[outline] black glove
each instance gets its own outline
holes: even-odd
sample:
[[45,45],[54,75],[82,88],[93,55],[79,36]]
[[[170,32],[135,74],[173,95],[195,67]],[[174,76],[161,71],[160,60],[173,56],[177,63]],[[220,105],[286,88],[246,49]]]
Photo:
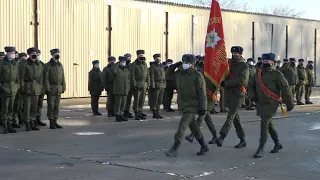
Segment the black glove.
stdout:
[[220,84],[221,87],[224,87],[225,85],[225,81],[222,81]]
[[50,91],[46,91],[45,94],[48,95],[50,94]]
[[135,92],[137,89],[137,87],[135,86],[132,88]]
[[206,110],[199,110],[198,114],[201,116],[205,115],[206,114]]

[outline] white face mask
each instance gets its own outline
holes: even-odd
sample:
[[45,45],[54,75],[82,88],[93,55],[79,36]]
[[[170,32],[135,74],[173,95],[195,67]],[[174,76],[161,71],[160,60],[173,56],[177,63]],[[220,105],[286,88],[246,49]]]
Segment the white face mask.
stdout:
[[99,64],[94,64],[95,69],[96,68],[99,68]]
[[167,66],[170,67],[171,65],[171,63],[168,63]]
[[253,61],[249,61],[248,63],[249,65],[253,65],[254,64]]
[[36,60],[40,60],[40,55],[38,55],[36,59]]
[[120,64],[119,62],[120,66],[126,66],[126,62],[120,62]]
[[8,56],[8,60],[12,60],[16,58],[16,55],[14,54],[9,54]]
[[183,64],[183,69],[186,70],[190,68],[190,65],[188,64]]

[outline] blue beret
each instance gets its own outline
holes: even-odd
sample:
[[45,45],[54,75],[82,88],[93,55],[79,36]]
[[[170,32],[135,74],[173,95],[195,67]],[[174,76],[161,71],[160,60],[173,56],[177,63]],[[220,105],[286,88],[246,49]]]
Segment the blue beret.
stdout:
[[27,54],[32,54],[30,53],[37,52],[38,54],[38,49],[33,47],[34,48],[31,48],[27,49]]
[[301,62],[304,62],[304,59],[300,59],[297,61]]
[[237,53],[242,54],[243,52],[243,48],[239,46],[233,46],[231,49],[231,53]]
[[118,60],[121,61],[126,61],[127,59],[127,57],[123,56],[119,56]]
[[268,53],[266,54],[262,54],[262,60],[270,60],[275,61],[276,55],[273,53]]
[[173,63],[173,60],[171,59],[167,59],[166,62],[169,63]]
[[153,58],[156,58],[161,57],[161,54],[155,54],[154,53]]
[[109,56],[111,57],[108,57],[108,61],[115,61],[117,59],[113,56]]
[[190,54],[184,54],[182,57],[182,61],[184,62],[188,62],[192,64],[196,62],[196,57],[194,55]]
[[137,55],[141,54],[145,54],[145,51],[143,50],[137,50],[136,53]]
[[128,57],[130,57],[133,56],[129,53],[127,53],[123,56]]
[[50,51],[51,55],[58,53],[60,53],[60,50],[58,49],[53,49],[51,50]]
[[98,64],[99,64],[99,60],[96,60],[92,61],[92,63],[93,65]]
[[294,58],[289,58],[289,61],[292,62],[296,62],[296,59]]

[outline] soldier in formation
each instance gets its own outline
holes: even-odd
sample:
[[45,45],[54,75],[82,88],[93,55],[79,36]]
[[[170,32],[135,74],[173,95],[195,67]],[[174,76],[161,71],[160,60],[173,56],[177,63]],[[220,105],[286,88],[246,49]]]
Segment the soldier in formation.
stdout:
[[[166,86],[164,94],[163,102],[164,110],[167,112],[174,112],[174,111],[171,107],[173,96],[175,88],[175,84],[174,80],[173,75],[167,76],[168,75],[166,72]],[[173,64],[173,60],[172,59],[168,59],[166,62],[166,67],[165,65],[164,69],[167,73],[168,68]]]
[[[189,127],[191,131],[194,135],[201,146],[201,148],[197,155],[202,155],[206,153],[209,149],[204,140],[203,136],[199,127],[195,119],[195,114],[197,113],[201,116],[205,116],[207,109],[207,102],[206,87],[204,78],[202,74],[194,68],[196,60],[195,56],[188,54],[182,56],[182,61],[170,66],[167,71],[168,76],[173,75],[177,86],[177,90],[179,94],[178,99],[179,97],[179,109],[182,113],[182,117],[180,121],[179,126],[174,138],[174,143],[171,149],[166,152],[166,156],[171,157],[177,156],[177,152],[183,139],[186,128]],[[182,66],[182,69],[177,67]],[[175,71],[176,67],[179,70]]]
[[95,116],[103,115],[99,112],[99,99],[102,92],[104,88],[103,89],[102,76],[101,78],[102,74],[99,65],[99,60],[95,60],[92,62],[93,66],[92,70],[89,72],[88,85],[88,91],[90,92],[91,98],[91,106],[94,117]]
[[[36,118],[36,126],[46,126],[46,124],[41,121],[42,113],[43,104],[44,100],[45,92],[43,82],[42,84],[42,89],[38,99],[37,115]],[[45,64],[41,61],[41,53],[40,49],[37,49],[37,61],[44,67]]]
[[[255,61],[253,58],[249,58],[248,60],[247,58],[247,62],[249,66],[249,79],[248,86],[250,86],[250,82],[251,84],[254,78],[255,73],[256,75],[256,68],[254,67]],[[249,95],[244,96],[247,98],[245,98],[246,106],[246,110],[254,110],[252,101],[250,100]],[[249,91],[248,93],[250,93]]]
[[[249,84],[249,98],[253,101],[257,103],[257,115],[261,117],[261,126],[260,143],[257,151],[253,157],[255,158],[259,158],[263,156],[263,152],[267,139],[269,133],[275,144],[273,150],[271,150],[271,153],[276,153],[284,147],[280,144],[277,132],[276,131],[272,119],[275,115],[280,104],[285,103],[287,106],[287,110],[290,111],[294,108],[294,105],[291,91],[288,82],[282,73],[276,70],[276,67],[274,67],[275,59],[275,54],[271,53],[262,55],[263,65],[254,76],[253,82]],[[281,101],[280,95],[283,99]],[[268,111],[265,110],[268,109]]]
[[298,78],[298,82],[296,86],[296,95],[297,105],[304,105],[304,103],[302,101],[302,97],[305,89],[305,85],[307,80],[306,70],[304,66],[303,67],[304,59],[299,59],[298,61],[299,63],[297,67]]
[[312,92],[312,87],[316,86],[315,85],[315,78],[313,66],[314,62],[312,61],[308,61],[308,63],[305,70],[306,70],[307,82],[306,80],[305,91],[305,103],[308,104],[314,104],[310,101],[310,97]]
[[220,131],[220,137],[216,141],[217,146],[221,148],[223,141],[227,135],[233,123],[236,129],[237,135],[241,142],[234,147],[237,148],[241,148],[246,146],[245,135],[244,131],[241,125],[239,113],[239,107],[243,104],[244,98],[247,93],[246,88],[248,84],[249,78],[249,66],[244,60],[242,56],[243,48],[239,46],[235,46],[231,48],[232,58],[230,66],[230,71],[228,76],[225,81],[221,81],[221,85],[225,90],[228,97],[229,113],[228,111],[227,119],[224,124]]

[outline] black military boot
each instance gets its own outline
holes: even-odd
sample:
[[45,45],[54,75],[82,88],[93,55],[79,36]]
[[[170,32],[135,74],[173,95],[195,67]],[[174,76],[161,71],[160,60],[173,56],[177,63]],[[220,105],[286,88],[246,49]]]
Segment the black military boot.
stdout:
[[307,104],[313,104],[311,101],[307,100],[306,103]]
[[271,151],[271,153],[278,153],[279,151],[279,150],[283,149],[282,143],[281,145],[279,142],[274,144],[276,145],[274,147]]
[[116,120],[114,121],[118,122],[122,122],[121,116],[120,115],[116,115]]
[[103,115],[98,111],[96,111],[96,114],[99,116]]
[[120,116],[120,117],[122,121],[128,121],[128,117],[127,117],[123,115]]
[[223,142],[224,138],[224,136],[219,136],[221,137],[215,139],[217,140],[215,141],[218,147],[222,147]]
[[158,117],[161,119],[163,119],[163,118],[160,114],[158,109],[156,112]]
[[113,112],[109,110],[108,111],[108,117],[113,117]]
[[197,140],[201,146],[201,148],[199,152],[196,154],[198,155],[201,156],[199,155],[204,155],[205,153],[209,151],[209,149],[205,142],[204,143],[204,138],[199,138],[201,139],[197,139]]
[[23,125],[24,123],[22,118],[19,114],[18,116],[18,120],[20,125]]
[[241,138],[240,141],[241,142],[234,147],[236,148],[241,148],[246,147],[246,142],[244,138]]
[[46,126],[46,124],[42,122],[40,117],[38,116],[36,119],[37,124],[40,126]]
[[260,145],[256,153],[254,154],[253,158],[261,158],[263,155],[263,147],[264,146]]
[[179,147],[181,143],[179,140],[176,140],[174,143],[174,144],[170,150],[165,153],[166,156],[169,157],[176,157],[177,155],[177,150]]
[[158,119],[160,119],[157,114],[155,109],[154,111],[153,109],[153,118]]
[[11,133],[17,133],[17,132],[12,126],[10,123],[7,123],[8,132]]
[[28,123],[30,123],[31,130],[36,131],[41,130],[35,126],[35,121],[32,120]]
[[50,127],[48,128],[52,129],[56,129],[56,127],[53,120],[49,120],[50,122]]
[[135,120],[141,120],[139,112],[135,112]]
[[7,123],[4,123],[3,126],[3,134],[8,134],[9,133]]
[[191,143],[192,143],[194,139],[194,135],[191,133],[190,135],[185,137],[185,141],[186,140]]
[[57,123],[57,119],[53,119],[55,120],[53,121],[56,128],[60,129],[64,128]]
[[13,128],[21,128],[21,126],[15,122],[14,122],[11,124]]
[[139,114],[140,119],[144,120],[148,118],[145,118],[148,116],[140,111]]
[[211,140],[207,143],[212,144],[216,144],[216,141],[217,137],[215,136],[213,136],[212,140]]
[[169,108],[165,108],[165,111],[168,112],[174,112],[176,110],[173,110],[170,106]]
[[218,112],[214,109],[213,108],[210,112],[210,114],[218,114]]
[[306,105],[300,101],[299,102],[298,100],[297,105]]
[[133,114],[128,111],[126,111],[124,112],[124,116],[125,116],[129,118],[133,118],[134,117]]

